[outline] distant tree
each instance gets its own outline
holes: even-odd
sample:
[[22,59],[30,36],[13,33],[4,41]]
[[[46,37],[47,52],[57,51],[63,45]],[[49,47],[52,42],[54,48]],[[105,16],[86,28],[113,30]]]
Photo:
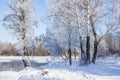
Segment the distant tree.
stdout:
[[17,56],[17,49],[14,47],[16,46],[10,43],[6,43],[0,42],[0,55],[11,56]]
[[44,35],[40,35],[39,37],[34,37],[36,38],[32,40],[32,45],[30,47],[30,55],[35,56],[46,56],[50,55],[48,51],[46,50],[44,46],[46,45],[44,44],[45,42],[43,38],[44,38]]
[[30,65],[28,58],[27,59],[28,53],[28,47],[30,42],[29,41],[31,40],[33,32],[33,28],[36,24],[36,22],[35,17],[33,12],[35,9],[34,3],[33,0],[11,0],[8,5],[11,10],[11,12],[5,16],[3,20],[4,20],[4,27],[5,25],[7,29],[12,31],[15,36],[17,37],[20,42],[21,44],[22,42],[23,50],[23,56],[24,56],[22,60],[24,64],[25,67],[29,67]]

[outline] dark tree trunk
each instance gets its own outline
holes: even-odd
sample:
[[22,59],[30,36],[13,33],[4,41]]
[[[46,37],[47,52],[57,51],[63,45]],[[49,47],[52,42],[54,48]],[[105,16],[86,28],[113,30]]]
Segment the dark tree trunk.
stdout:
[[68,8],[69,6],[68,10],[68,14],[69,18],[68,16],[69,23],[68,21],[69,30],[68,35],[69,33],[69,39],[68,44],[69,50],[68,48],[69,60],[69,64],[72,65],[72,58],[71,45],[71,27],[70,14],[70,4],[69,0],[68,1]]
[[86,64],[90,64],[90,36],[87,36],[86,45]]
[[97,55],[98,45],[100,41],[100,39],[98,42],[97,35],[94,24],[91,16],[90,19],[92,28],[92,32],[94,37],[94,50],[92,59],[92,63],[96,64],[95,63]]
[[70,47],[68,51],[69,55],[69,64],[72,65],[72,59],[71,56],[72,58],[71,53],[71,49]]
[[81,60],[83,61],[82,64],[85,64],[85,60],[86,59],[85,55],[86,57],[85,52],[83,48],[83,45],[81,36],[79,37],[80,39],[80,44],[81,56]]
[[72,58],[71,46],[70,33],[69,34],[69,42],[68,43],[69,47],[68,51],[69,57],[69,64],[72,65],[72,60],[71,56]]
[[92,59],[92,63],[95,64],[96,58],[97,56],[98,44],[95,40],[94,45],[94,50]]

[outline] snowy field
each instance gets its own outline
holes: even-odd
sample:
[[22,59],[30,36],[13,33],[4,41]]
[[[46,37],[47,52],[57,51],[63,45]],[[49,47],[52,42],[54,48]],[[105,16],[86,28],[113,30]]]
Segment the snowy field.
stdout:
[[[79,63],[79,60],[75,61],[73,59],[73,65],[71,66],[69,66],[68,61],[66,61],[59,59],[55,59],[48,57],[30,57],[30,60],[32,60],[39,63],[48,63],[44,65],[40,65],[39,67],[32,67],[24,69],[23,69],[16,71],[12,69],[10,69],[8,65],[8,68],[7,66],[5,71],[5,69],[0,71],[0,80],[120,80],[120,58],[108,57],[103,59],[103,58],[97,60],[97,62],[94,66],[94,64],[90,64],[89,66],[81,66],[77,63]],[[17,61],[21,61],[21,57],[0,57],[0,64],[3,63],[7,62],[9,65],[9,63],[17,60]],[[47,72],[43,77],[42,73],[43,71],[47,71]],[[23,65],[21,64],[19,64],[19,67]],[[0,65],[0,69],[2,66],[3,65]],[[14,68],[15,64],[13,67]]]

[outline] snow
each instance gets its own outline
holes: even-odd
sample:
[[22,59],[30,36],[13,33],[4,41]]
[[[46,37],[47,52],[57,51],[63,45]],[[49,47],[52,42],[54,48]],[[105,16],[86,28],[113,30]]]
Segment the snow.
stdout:
[[[91,64],[87,66],[81,66],[77,63],[79,63],[79,59],[77,60],[73,60],[73,65],[71,66],[69,66],[68,61],[65,61],[61,59],[50,59],[50,57],[42,57],[44,63],[46,60],[48,63],[48,64],[41,66],[37,68],[30,67],[19,71],[1,71],[0,74],[0,80],[120,80],[120,58],[109,57],[107,58],[102,58],[98,59],[96,64]],[[13,60],[13,56],[12,58],[8,57],[6,57],[4,58],[0,57],[0,62],[2,61],[3,63],[2,59],[11,60],[11,59]],[[33,59],[39,62],[41,59],[41,57],[33,57]],[[44,76],[42,75],[43,71],[47,71],[48,73],[47,72]],[[15,60],[20,60],[20,58],[16,57],[14,57]]]

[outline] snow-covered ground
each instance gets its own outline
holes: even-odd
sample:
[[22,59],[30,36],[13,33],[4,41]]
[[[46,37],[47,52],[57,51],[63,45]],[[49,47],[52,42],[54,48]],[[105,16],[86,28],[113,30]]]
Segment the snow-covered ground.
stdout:
[[[0,74],[0,80],[120,80],[120,58],[116,58],[110,57],[103,59],[104,58],[98,59],[96,64],[91,64],[88,66],[81,66],[77,63],[79,63],[79,60],[75,61],[74,59],[73,61],[73,65],[71,66],[69,66],[68,61],[66,61],[59,59],[51,59],[48,57],[33,57],[29,59],[35,60],[39,62],[48,62],[48,64],[35,68],[31,68],[33,67],[28,68],[18,71],[1,71]],[[21,60],[21,58],[19,57],[0,57],[0,62],[4,62],[4,61],[8,62],[14,60]],[[45,70],[47,73],[43,76],[42,74]]]

